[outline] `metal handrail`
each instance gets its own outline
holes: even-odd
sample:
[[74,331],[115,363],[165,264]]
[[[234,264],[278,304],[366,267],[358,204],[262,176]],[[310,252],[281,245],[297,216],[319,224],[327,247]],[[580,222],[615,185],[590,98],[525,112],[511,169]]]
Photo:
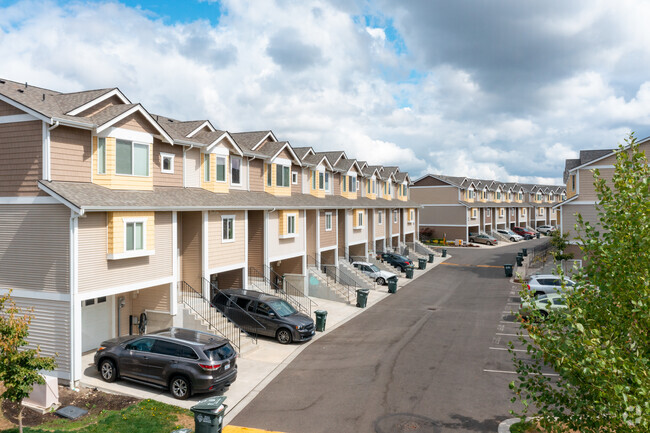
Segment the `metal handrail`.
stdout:
[[[230,320],[218,310],[212,307],[202,294],[191,286],[185,281],[179,281],[180,291],[180,301],[204,321],[208,324],[208,328],[217,332],[230,341],[233,346],[239,351],[241,346],[241,334],[238,327]],[[228,326],[228,323],[232,323],[233,326]]]
[[[310,316],[312,311],[312,307],[317,305],[316,303],[307,297],[293,285],[281,277],[266,265],[264,269],[269,271],[269,276],[274,275],[279,278],[282,278],[283,284],[278,284],[255,267],[249,267],[249,279],[249,283],[260,291],[279,297],[287,302],[299,310]],[[262,279],[272,291],[266,290],[266,284],[264,287],[260,287],[250,279],[250,277],[258,278]],[[302,302],[303,298],[307,302]]]
[[[336,283],[346,289],[347,301],[350,302],[356,295],[356,290],[358,286],[355,281],[348,276],[345,272],[341,270],[339,266],[333,265],[321,264],[315,257],[307,255],[308,265],[311,262],[326,275],[327,279],[332,279]],[[328,287],[330,281],[326,280]],[[351,280],[353,284],[349,284]],[[354,288],[350,287],[354,285]]]
[[[215,304],[213,307],[222,314],[230,321],[239,329],[244,332],[256,341],[257,341],[257,337],[256,337],[260,330],[264,330],[267,328],[253,317],[250,313],[245,310],[240,306],[234,302],[230,302],[230,306],[236,310],[242,313],[254,324],[251,328],[251,331],[249,331],[236,324],[231,318],[227,316],[225,312],[220,310]],[[203,283],[206,284],[217,293],[223,295],[227,297],[229,295],[227,293],[219,289],[218,286],[213,283],[205,278],[203,278]],[[210,302],[211,307],[213,305]]]

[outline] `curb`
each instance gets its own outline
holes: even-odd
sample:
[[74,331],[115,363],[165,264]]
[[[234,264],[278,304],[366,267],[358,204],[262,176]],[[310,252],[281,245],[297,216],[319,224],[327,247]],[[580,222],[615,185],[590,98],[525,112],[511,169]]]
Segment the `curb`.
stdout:
[[[511,418],[503,421],[499,424],[497,433],[510,433],[510,427],[515,424],[522,420],[519,418]],[[530,417],[526,417],[525,421],[531,421],[535,418]]]

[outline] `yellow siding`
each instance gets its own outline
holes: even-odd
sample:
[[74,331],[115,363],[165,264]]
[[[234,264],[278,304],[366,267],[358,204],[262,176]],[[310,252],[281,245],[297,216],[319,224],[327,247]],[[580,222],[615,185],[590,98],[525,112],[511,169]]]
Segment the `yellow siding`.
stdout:
[[146,231],[145,250],[153,250],[155,243],[155,212],[108,212],[108,254],[116,254],[125,252],[124,238],[125,232],[124,218],[146,218]]
[[[291,196],[291,181],[289,187],[279,186],[276,185],[277,177],[277,164],[271,164],[271,186],[268,186],[267,183],[268,169],[269,165],[265,163],[264,168],[264,191],[277,196]],[[291,174],[291,168],[290,171]]]
[[[225,181],[216,181],[217,170],[216,166],[217,156],[216,154],[202,154],[201,161],[201,170],[200,175],[202,188],[215,193],[229,193],[228,178],[229,157],[225,155],[219,155],[225,157]],[[209,158],[210,164],[210,178],[209,182],[205,182],[204,169],[204,165],[207,158]]]
[[[359,227],[365,225],[365,210],[363,209],[354,209],[353,218],[354,219],[353,224],[354,227]],[[359,216],[362,215],[362,224],[359,224]]]
[[106,174],[98,174],[97,166],[98,162],[97,145],[97,137],[93,137],[93,164],[92,168],[93,172],[93,183],[112,189],[127,190],[153,190],[153,144],[149,144],[149,176],[140,176],[120,175],[116,174],[116,139],[112,137],[105,138],[106,146]]
[[[324,189],[322,190],[318,188],[319,186],[319,172],[315,171],[311,170],[313,171],[310,171],[310,176],[309,180],[310,184],[310,194],[313,196],[320,198],[324,198],[325,196],[325,191]],[[314,182],[314,177],[316,177],[316,189],[313,188]]]
[[297,210],[283,210],[279,212],[279,235],[281,236],[288,235],[287,230],[288,229],[287,224],[287,216],[293,214],[295,215],[295,232],[296,236],[299,232],[299,230],[300,218],[299,220],[300,212]]

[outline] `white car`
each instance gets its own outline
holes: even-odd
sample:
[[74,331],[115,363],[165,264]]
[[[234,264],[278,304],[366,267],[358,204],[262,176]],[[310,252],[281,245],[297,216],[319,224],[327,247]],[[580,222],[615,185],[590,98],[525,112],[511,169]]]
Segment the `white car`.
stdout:
[[553,231],[557,229],[553,226],[549,225],[541,225],[536,228],[537,231],[544,234],[548,235]]
[[524,239],[523,237],[510,230],[506,229],[497,229],[497,233],[498,233],[508,238],[510,241],[515,242],[520,241]]
[[[534,275],[530,277],[527,283],[527,289],[536,296],[543,294],[554,294],[562,291],[562,280],[559,276],[548,274],[546,275]],[[570,290],[575,284],[571,279],[564,278],[565,290]]]
[[565,311],[567,307],[564,297],[558,294],[550,294],[546,295],[542,294],[532,300],[532,302],[521,302],[519,312],[522,318],[526,318],[530,317],[532,311],[537,309],[543,319],[547,318],[549,314],[554,311]]
[[391,272],[386,271],[379,269],[376,265],[366,262],[354,262],[351,264],[365,274],[369,276],[375,280],[377,284],[382,285],[387,284],[388,281],[393,279],[397,280],[397,275]]

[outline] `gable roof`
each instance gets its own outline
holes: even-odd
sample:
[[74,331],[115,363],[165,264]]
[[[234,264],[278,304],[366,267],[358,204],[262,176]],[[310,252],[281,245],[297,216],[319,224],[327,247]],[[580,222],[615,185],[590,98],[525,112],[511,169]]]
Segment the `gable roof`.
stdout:
[[239,132],[230,134],[235,141],[243,150],[252,151],[254,150],[268,137],[272,138],[272,141],[278,141],[270,130],[262,131]]
[[331,170],[333,170],[332,166],[324,155],[308,155],[302,159],[303,163],[305,163],[305,165],[317,167],[319,165],[324,162],[324,165]]
[[266,143],[262,146],[257,149],[258,153],[265,156],[269,159],[273,159],[277,157],[283,150],[287,149],[298,166],[303,166],[300,160],[293,150],[289,142],[285,141],[278,142],[276,141]]
[[294,152],[302,161],[306,156],[310,155],[314,155],[315,153],[311,147],[293,147]]
[[327,152],[316,152],[316,155],[325,155],[328,159],[328,160],[333,167],[342,159],[348,159],[347,156],[344,151],[329,151]]
[[355,159],[340,159],[336,165],[334,167],[335,170],[345,173],[349,171],[354,168],[359,174],[363,174]]
[[194,135],[192,138],[203,143],[207,145],[207,151],[211,151],[213,147],[217,145],[220,142],[224,140],[231,145],[232,148],[241,156],[243,156],[243,151],[236,143],[232,138],[229,133],[225,131],[216,130],[214,131],[202,131]]

